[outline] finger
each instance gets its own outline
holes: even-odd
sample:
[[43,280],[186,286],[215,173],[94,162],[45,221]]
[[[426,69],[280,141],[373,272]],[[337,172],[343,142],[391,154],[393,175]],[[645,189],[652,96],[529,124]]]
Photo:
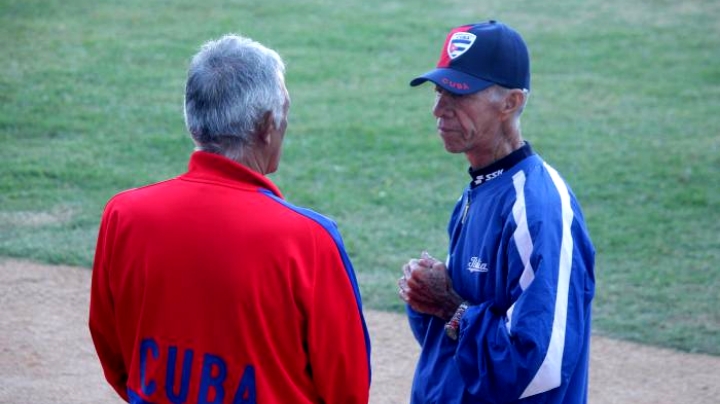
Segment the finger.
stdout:
[[412,289],[413,288],[418,288],[416,289],[422,288],[423,285],[420,277],[410,277],[405,279],[405,282],[408,287]]
[[401,300],[405,301],[407,303],[411,302],[410,301],[407,290],[401,288],[398,290],[398,294]]
[[407,264],[405,265],[404,265],[402,269],[403,269],[404,276],[406,279],[411,277],[412,276],[412,272],[409,265]]
[[437,279],[438,275],[430,269],[426,267],[421,267],[412,272],[412,276],[406,278],[409,283],[411,287],[424,286],[430,286],[434,279]]
[[421,258],[424,264],[429,268],[431,268],[441,261],[430,255],[427,251],[423,251],[421,255]]
[[416,273],[414,276],[406,280],[407,287],[425,295],[433,294],[433,284],[427,280],[425,276],[419,276],[418,277]]
[[407,278],[403,277],[399,278],[397,282],[397,285],[402,289],[408,289]]
[[408,265],[408,269],[410,273],[410,275],[416,271],[426,268],[426,267],[425,263],[420,260],[414,259],[409,261]]
[[420,259],[423,263],[423,264],[427,266],[431,266],[434,260],[429,254],[427,251],[423,251],[421,254],[421,259]]

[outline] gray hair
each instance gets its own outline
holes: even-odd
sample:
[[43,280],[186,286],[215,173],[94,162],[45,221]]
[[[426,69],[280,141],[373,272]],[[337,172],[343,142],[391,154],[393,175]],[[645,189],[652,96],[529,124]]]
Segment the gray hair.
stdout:
[[[505,98],[512,89],[507,88],[499,85],[492,85],[489,89],[488,96],[491,102],[499,102]],[[529,97],[529,90],[525,89],[521,89],[524,95],[523,103],[516,113],[516,119],[519,120],[519,118],[527,104]]]
[[[494,103],[500,102],[514,89],[511,89],[497,85],[492,85],[494,86],[489,87],[487,96],[490,101]],[[515,128],[519,131],[521,127],[521,116],[527,104],[529,97],[529,90],[525,89],[521,89],[524,96],[523,103],[514,115],[512,123]]]
[[277,126],[281,124],[286,94],[284,88],[285,65],[280,56],[274,51],[251,39],[232,34],[228,34],[219,39],[205,43],[190,62],[185,90],[185,102],[184,111],[186,127],[201,150],[223,155],[235,160],[241,155],[244,148],[252,142],[252,134],[267,112],[271,112]]

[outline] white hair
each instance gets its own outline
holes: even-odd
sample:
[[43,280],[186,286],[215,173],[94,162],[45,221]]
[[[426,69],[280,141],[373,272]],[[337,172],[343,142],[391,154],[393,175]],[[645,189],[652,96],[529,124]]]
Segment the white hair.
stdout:
[[277,127],[282,120],[286,94],[284,88],[285,64],[276,52],[249,38],[233,34],[228,34],[219,39],[205,43],[193,58],[189,66],[185,91],[184,113],[186,126],[199,148],[235,159],[247,145],[252,143],[252,134],[261,122],[267,112],[271,113]]
[[[499,102],[503,100],[513,89],[506,88],[499,85],[493,85],[488,88],[487,98],[492,102]],[[516,114],[516,119],[520,120],[519,118],[527,104],[529,97],[529,90],[525,89],[520,89],[523,93],[524,97],[523,99],[523,103],[518,110]]]

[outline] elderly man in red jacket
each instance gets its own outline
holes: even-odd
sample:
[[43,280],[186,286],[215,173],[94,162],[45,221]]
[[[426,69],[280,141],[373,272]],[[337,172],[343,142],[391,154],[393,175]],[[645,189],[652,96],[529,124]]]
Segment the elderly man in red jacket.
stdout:
[[107,380],[122,398],[131,403],[364,403],[368,401],[370,377],[370,345],[355,274],[335,224],[323,215],[287,203],[278,189],[265,175],[278,170],[290,101],[284,81],[284,63],[275,51],[245,37],[228,35],[204,45],[190,63],[186,87],[185,106],[186,125],[197,147],[190,159],[188,171],[176,178],[119,193],[107,203],[100,226],[92,279],[89,328]]

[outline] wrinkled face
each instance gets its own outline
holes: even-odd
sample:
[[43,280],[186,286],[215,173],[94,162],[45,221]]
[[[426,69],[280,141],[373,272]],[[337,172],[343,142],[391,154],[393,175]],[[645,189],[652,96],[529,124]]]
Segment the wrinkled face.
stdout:
[[500,115],[500,107],[498,102],[492,100],[490,88],[472,94],[462,95],[451,93],[441,87],[435,86],[435,102],[432,114],[436,117],[438,133],[442,139],[446,150],[451,153],[464,153],[468,154],[481,153],[494,145],[499,135],[501,122]]

